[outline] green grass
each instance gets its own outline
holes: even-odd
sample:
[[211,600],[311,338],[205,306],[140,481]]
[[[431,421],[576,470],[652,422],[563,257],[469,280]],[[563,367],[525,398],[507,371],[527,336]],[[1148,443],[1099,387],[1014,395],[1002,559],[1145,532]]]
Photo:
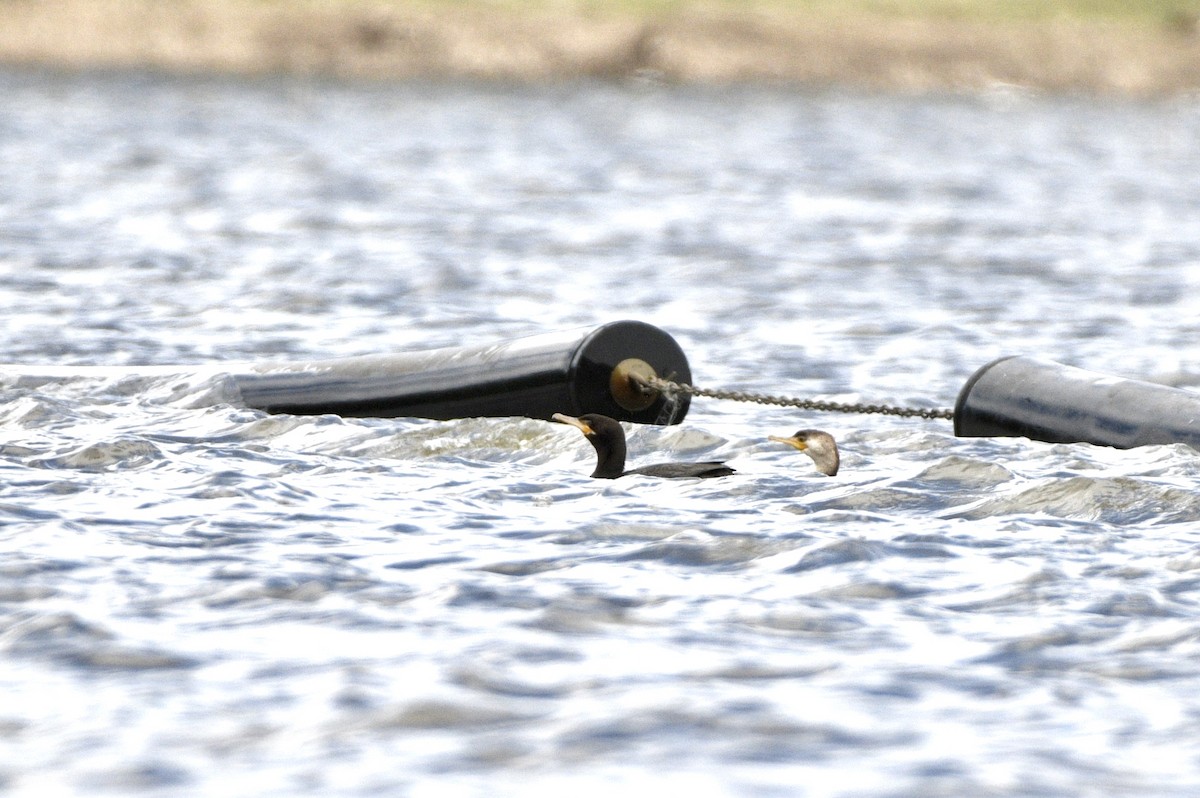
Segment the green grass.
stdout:
[[793,4],[781,2],[781,5],[820,5],[845,8],[858,7],[864,10],[901,16],[957,18],[987,20],[1026,20],[1033,21],[1066,18],[1162,22],[1182,16],[1200,14],[1200,0],[853,0],[837,3],[826,0],[803,0]]

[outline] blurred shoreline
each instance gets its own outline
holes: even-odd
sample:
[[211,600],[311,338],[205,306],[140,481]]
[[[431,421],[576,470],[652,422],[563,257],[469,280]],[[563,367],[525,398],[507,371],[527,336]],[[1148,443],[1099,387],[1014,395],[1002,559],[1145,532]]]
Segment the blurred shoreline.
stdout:
[[586,78],[615,79],[639,78],[682,83],[760,83],[817,87],[840,86],[907,91],[970,91],[1009,86],[1050,91],[1149,96],[1200,90],[1200,34],[1194,15],[1182,13],[1154,21],[1057,17],[1035,20],[889,14],[827,6],[673,4],[649,9],[620,5],[389,2],[368,0],[278,2],[274,0],[0,0],[0,65],[75,70],[130,68],[193,74],[299,74],[382,80],[422,78],[538,82]]

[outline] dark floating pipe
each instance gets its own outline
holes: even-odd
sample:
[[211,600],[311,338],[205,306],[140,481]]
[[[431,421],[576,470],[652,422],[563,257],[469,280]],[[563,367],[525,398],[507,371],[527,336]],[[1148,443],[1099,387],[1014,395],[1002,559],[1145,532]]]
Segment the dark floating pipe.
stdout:
[[1147,382],[1118,378],[1043,360],[1017,356],[998,359],[976,371],[959,393],[954,413],[954,432],[959,437],[1020,436],[1047,442],[1084,442],[1127,449],[1152,444],[1184,443],[1200,449],[1200,394]]
[[627,377],[631,372],[689,382],[692,377],[685,354],[672,337],[657,327],[637,321],[618,321],[593,329],[549,333],[480,346],[257,367],[247,373],[233,373],[245,403],[252,408],[296,414],[335,414],[360,417],[416,417],[447,419],[481,416],[524,416],[548,420],[556,411],[571,414],[598,413],[633,422],[665,424],[680,423],[689,408],[688,396],[671,398],[643,390]]

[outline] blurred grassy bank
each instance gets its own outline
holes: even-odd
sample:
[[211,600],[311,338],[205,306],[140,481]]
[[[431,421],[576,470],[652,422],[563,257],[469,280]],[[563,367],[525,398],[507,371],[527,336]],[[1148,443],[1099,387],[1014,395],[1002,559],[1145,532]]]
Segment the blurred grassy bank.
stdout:
[[691,0],[155,0],[0,0],[0,63],[71,69],[141,67],[180,72],[299,73],[382,79],[423,77],[537,81],[593,77],[617,79],[638,76],[678,82],[765,82],[810,85],[849,85],[906,90],[973,89],[1009,84],[1052,90],[1153,94],[1200,90],[1200,0]]

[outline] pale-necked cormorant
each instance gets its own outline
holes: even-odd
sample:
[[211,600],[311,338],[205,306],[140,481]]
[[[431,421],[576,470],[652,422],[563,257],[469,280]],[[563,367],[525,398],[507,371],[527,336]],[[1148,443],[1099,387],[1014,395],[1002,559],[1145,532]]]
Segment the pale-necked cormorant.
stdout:
[[819,430],[805,429],[798,431],[790,437],[782,437],[770,436],[769,440],[786,444],[804,452],[812,458],[818,470],[825,475],[832,476],[837,474],[840,462],[839,451],[835,440],[829,433]]

